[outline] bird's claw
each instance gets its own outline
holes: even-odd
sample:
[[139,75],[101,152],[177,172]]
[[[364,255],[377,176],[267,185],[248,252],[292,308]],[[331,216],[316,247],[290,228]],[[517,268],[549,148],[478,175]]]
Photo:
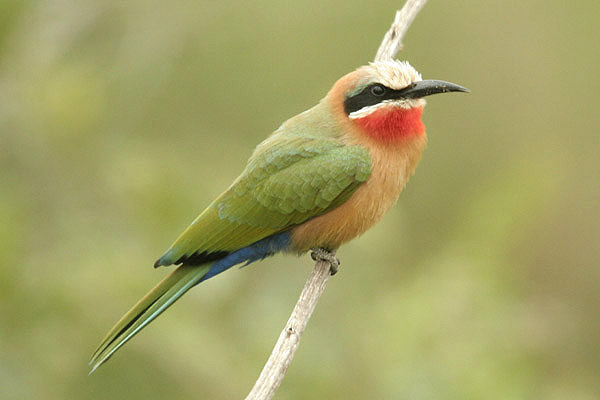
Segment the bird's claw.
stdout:
[[329,250],[322,248],[311,248],[311,257],[315,262],[320,260],[328,262],[330,265],[330,273],[333,277],[338,271],[341,263],[339,259],[335,255],[335,250]]

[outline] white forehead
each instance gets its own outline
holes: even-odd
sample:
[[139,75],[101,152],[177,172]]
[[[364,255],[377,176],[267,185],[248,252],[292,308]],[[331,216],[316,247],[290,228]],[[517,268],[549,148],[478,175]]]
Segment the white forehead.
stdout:
[[422,80],[421,74],[406,61],[390,60],[388,61],[384,61],[372,62],[368,65],[363,67],[370,82],[368,83],[378,82],[392,89],[401,89],[406,87],[412,83]]

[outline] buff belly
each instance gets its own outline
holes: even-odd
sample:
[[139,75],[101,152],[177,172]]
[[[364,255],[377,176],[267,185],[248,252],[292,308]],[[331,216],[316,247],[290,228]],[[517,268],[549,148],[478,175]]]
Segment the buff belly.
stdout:
[[321,247],[329,249],[336,249],[342,244],[362,234],[380,220],[383,216],[394,204],[414,171],[426,142],[426,137],[423,135],[402,146],[384,147],[372,142],[364,142],[359,144],[368,147],[372,158],[372,172],[370,178],[362,185],[356,191],[346,202],[330,212],[314,218],[292,229],[291,234],[291,250],[301,253],[305,252],[314,247]]

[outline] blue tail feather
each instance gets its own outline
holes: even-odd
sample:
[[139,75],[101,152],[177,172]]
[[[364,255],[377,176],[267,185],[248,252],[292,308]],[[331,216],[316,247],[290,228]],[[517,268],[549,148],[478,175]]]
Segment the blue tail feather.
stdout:
[[289,232],[283,232],[269,236],[241,249],[234,251],[223,258],[213,263],[206,274],[198,283],[202,282],[221,273],[238,264],[245,262],[244,266],[272,255],[278,252],[287,250],[291,244],[291,236]]

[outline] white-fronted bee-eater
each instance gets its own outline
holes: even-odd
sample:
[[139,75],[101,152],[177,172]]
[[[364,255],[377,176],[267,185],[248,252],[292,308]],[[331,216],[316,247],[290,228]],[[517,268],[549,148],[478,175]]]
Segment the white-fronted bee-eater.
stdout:
[[466,88],[452,83],[436,80],[422,80],[421,76],[408,62],[380,61],[363,66],[339,79],[323,99],[315,106],[286,121],[255,149],[241,175],[196,218],[155,263],[155,267],[177,265],[176,269],[155,287],[118,321],[102,341],[91,359],[92,372],[125,343],[194,286],[240,263],[251,263],[279,252],[301,254],[315,248],[333,250],[363,233],[379,221],[395,202],[414,171],[427,142],[425,127],[421,119],[426,96],[449,92],[468,92]]

